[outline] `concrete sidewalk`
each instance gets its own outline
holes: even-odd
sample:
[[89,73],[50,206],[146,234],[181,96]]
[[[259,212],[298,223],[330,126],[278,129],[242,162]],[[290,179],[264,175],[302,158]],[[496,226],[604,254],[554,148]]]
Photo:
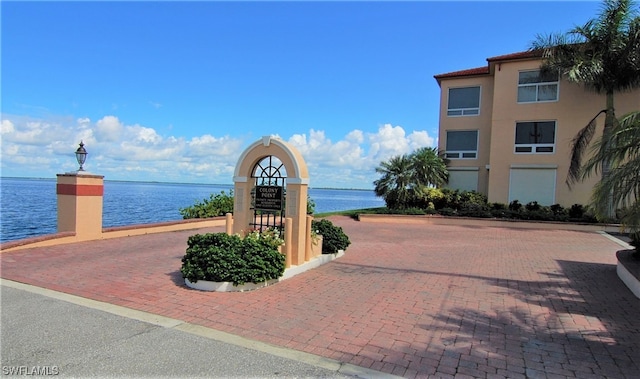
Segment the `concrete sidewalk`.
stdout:
[[183,323],[179,321],[110,306],[101,306],[107,310],[96,309],[90,301],[74,299],[69,295],[44,291],[26,285],[4,281],[2,288],[2,375],[22,375],[39,369],[40,376],[53,375],[67,377],[173,377],[302,378],[352,378],[339,372],[368,374],[360,368],[350,372],[350,367],[285,349],[281,349]]
[[205,293],[185,287],[179,271],[188,236],[206,230],[174,232],[31,249],[0,254],[3,278],[175,319],[268,344],[315,355],[377,371],[406,377],[533,378],[640,378],[640,303],[617,277],[615,252],[622,247],[597,233],[550,230],[514,229],[473,226],[363,223],[343,217],[331,217],[332,222],[343,227],[352,242],[343,258],[267,288],[247,293]]

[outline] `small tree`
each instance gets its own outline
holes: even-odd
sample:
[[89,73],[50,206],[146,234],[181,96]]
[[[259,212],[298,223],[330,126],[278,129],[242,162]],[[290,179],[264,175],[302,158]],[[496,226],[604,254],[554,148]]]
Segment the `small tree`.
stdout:
[[395,156],[386,161],[381,162],[379,166],[375,169],[377,173],[382,174],[382,177],[374,182],[375,187],[374,190],[377,196],[383,197],[386,203],[388,208],[401,208],[405,206],[410,198],[409,194],[412,183],[411,170],[411,159],[409,155],[405,154],[403,155]]
[[376,168],[376,172],[382,174],[381,178],[374,181],[376,195],[384,198],[387,207],[392,209],[407,208],[411,204],[416,193],[424,192],[420,187],[439,187],[447,183],[449,174],[446,165],[446,160],[439,155],[437,148],[422,147],[412,153],[392,157],[388,161],[384,161]]
[[224,190],[217,194],[211,194],[209,199],[203,199],[202,202],[196,202],[193,206],[182,208],[179,210],[184,219],[203,218],[222,216],[228,213],[232,213],[234,204],[233,190],[230,190],[228,194]]
[[447,184],[449,176],[447,165],[447,161],[439,155],[437,148],[422,147],[418,149],[411,154],[411,161],[412,181],[415,186],[440,187]]

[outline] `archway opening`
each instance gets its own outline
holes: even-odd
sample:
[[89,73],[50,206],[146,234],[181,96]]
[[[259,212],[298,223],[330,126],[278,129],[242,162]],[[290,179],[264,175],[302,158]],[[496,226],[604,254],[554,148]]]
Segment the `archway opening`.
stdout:
[[264,157],[257,162],[252,170],[251,176],[254,183],[251,196],[252,198],[253,220],[250,224],[253,229],[261,231],[267,230],[271,228],[276,228],[284,233],[284,214],[286,194],[286,184],[287,174],[285,166],[280,159],[272,155]]

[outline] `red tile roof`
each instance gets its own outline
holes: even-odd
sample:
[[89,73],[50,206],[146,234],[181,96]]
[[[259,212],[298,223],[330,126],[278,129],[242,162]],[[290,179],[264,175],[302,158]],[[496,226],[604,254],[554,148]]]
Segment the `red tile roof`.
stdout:
[[452,77],[468,76],[481,75],[485,75],[489,74],[489,66],[479,67],[475,68],[452,72],[436,75],[434,76],[436,79]]
[[487,58],[488,63],[486,66],[469,69],[446,73],[435,75],[434,78],[439,81],[444,78],[462,77],[467,76],[486,75],[490,74],[490,65],[493,63],[503,61],[524,59],[541,58],[543,53],[542,50],[535,50],[531,51],[527,51],[514,53],[498,56]]
[[541,58],[543,54],[543,50],[533,50],[531,51],[519,52],[488,58],[486,59],[489,63],[497,61],[514,60],[518,59],[537,58]]

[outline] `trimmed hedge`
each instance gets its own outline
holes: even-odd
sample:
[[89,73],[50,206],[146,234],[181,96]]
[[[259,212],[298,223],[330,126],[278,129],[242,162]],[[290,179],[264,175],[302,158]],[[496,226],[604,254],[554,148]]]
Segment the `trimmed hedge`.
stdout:
[[408,202],[401,207],[382,210],[378,213],[417,215],[426,214],[438,214],[446,216],[461,216],[483,218],[495,218],[548,221],[562,221],[592,223],[599,222],[588,208],[576,203],[569,208],[564,208],[558,204],[544,206],[535,201],[524,204],[514,199],[510,204],[494,203],[489,203],[486,196],[474,191],[463,191],[444,188],[423,188],[418,191],[411,192],[412,196]]
[[285,268],[285,256],[277,250],[282,241],[277,233],[272,232],[254,232],[243,238],[236,235],[228,235],[224,233],[211,233],[194,235],[189,237],[186,253],[182,259],[181,273],[184,278],[192,282],[203,280],[217,282],[232,282],[234,286],[250,283],[259,283],[278,278],[283,275]]
[[312,220],[312,230],[323,237],[322,254],[332,254],[336,253],[340,250],[345,250],[351,243],[347,235],[346,235],[341,227],[336,226],[330,221],[326,219],[320,220]]

